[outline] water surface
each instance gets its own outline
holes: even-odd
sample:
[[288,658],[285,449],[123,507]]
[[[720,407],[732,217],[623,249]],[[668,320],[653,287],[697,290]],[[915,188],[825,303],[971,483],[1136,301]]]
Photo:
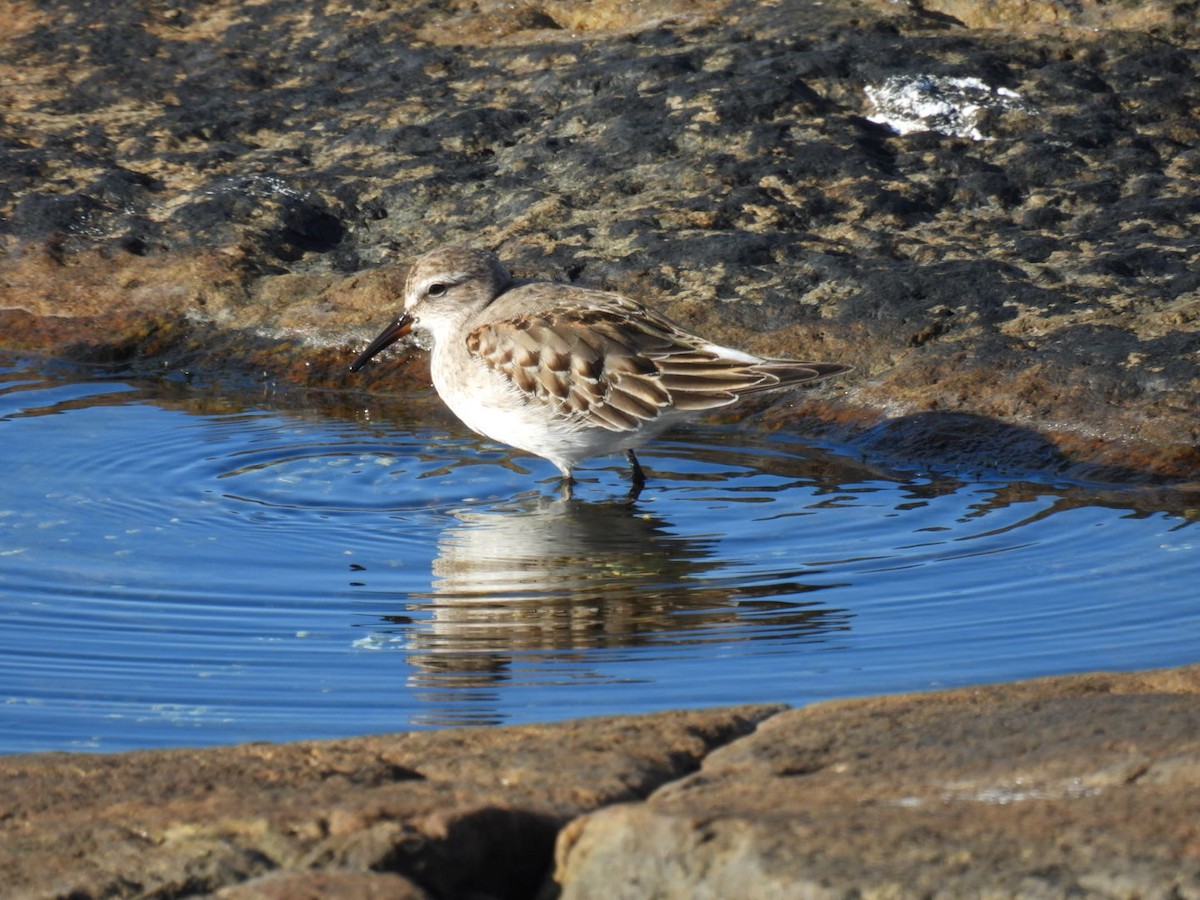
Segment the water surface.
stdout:
[[744,702],[792,703],[1098,669],[1131,669],[1195,662],[1200,644],[1200,545],[1187,508],[1167,494],[984,473],[931,472],[857,459],[853,453],[743,426],[690,427],[640,453],[651,480],[638,499],[629,500],[623,459],[597,460],[570,500],[560,498],[552,466],[475,438],[454,422],[431,394],[392,399],[282,391],[271,387],[190,385],[0,356],[0,752],[58,749],[89,750],[325,737],[454,725],[511,723]]

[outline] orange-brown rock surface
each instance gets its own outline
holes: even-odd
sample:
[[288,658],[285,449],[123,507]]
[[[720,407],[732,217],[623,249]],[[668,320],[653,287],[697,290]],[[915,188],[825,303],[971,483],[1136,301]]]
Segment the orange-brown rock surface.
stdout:
[[984,896],[1141,898],[1194,896],[1200,886],[1200,667],[1142,673],[1071,676],[943,692],[828,702],[801,709],[762,706],[586,720],[557,724],[388,735],[347,740],[85,755],[56,753],[0,757],[0,898],[192,897],[249,898],[531,898]]
[[[780,707],[763,706],[521,727],[451,730],[332,741],[82,755],[53,753],[0,757],[4,812],[0,817],[0,897],[187,897],[228,888],[227,897],[303,896],[303,889],[323,896],[423,895],[398,881],[403,877],[435,897],[529,897],[540,887],[550,868],[555,833],[572,817],[605,804],[644,797],[659,785],[692,771],[713,747],[741,735]],[[325,873],[306,888],[299,874],[312,870]],[[391,873],[390,881],[366,877],[372,872]]]

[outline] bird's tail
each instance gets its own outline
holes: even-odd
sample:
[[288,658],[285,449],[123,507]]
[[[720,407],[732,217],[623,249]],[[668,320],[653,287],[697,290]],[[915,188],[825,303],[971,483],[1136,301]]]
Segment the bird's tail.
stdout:
[[750,371],[770,376],[743,393],[754,393],[779,389],[816,381],[851,371],[853,367],[848,365],[826,362],[814,362],[780,359],[767,359],[746,368]]

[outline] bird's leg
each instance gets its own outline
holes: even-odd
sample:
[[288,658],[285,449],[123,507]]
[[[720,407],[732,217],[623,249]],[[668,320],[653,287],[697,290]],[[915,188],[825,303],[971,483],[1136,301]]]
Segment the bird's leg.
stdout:
[[631,486],[630,495],[631,499],[636,499],[645,485],[646,481],[646,477],[633,449],[626,450],[626,455],[631,467]]
[[575,484],[575,479],[570,469],[560,464],[559,467],[561,473],[560,488],[560,497],[565,500],[569,500],[573,499],[573,488]]

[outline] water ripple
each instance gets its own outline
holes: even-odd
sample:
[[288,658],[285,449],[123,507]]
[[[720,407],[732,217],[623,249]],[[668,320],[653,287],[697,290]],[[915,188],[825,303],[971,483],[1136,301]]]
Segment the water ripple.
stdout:
[[8,476],[0,507],[0,750],[90,749],[330,736],[455,724],[482,724],[750,701],[792,702],[1100,668],[1146,667],[1194,661],[1200,621],[1193,595],[1200,562],[1187,507],[1152,492],[893,469],[783,436],[717,426],[692,428],[642,454],[652,480],[637,502],[627,499],[624,466],[607,459],[584,471],[574,499],[561,499],[552,467],[467,435],[428,394],[396,403],[343,396],[207,388],[0,358],[0,459]]

